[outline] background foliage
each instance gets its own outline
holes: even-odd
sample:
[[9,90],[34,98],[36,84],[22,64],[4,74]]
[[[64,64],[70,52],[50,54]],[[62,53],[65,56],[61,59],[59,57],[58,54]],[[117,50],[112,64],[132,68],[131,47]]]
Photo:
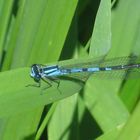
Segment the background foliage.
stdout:
[[[140,130],[139,120],[140,116],[140,105],[139,101],[140,91],[140,79],[129,80],[117,79],[119,80],[95,79],[93,75],[82,89],[83,84],[77,82],[62,80],[60,85],[61,95],[58,91],[55,84],[50,88],[44,91],[42,90],[46,85],[43,81],[40,88],[26,85],[36,84],[29,75],[30,66],[35,63],[46,64],[63,60],[60,64],[74,64],[82,60],[86,62],[90,56],[93,58],[99,57],[108,58],[135,55],[139,58],[140,50],[140,31],[139,25],[140,17],[139,10],[140,0],[126,0],[128,1],[118,0],[111,1],[105,0],[69,0],[41,0],[37,1],[31,0],[0,0],[0,71],[1,69],[0,78],[0,140],[29,140],[36,139],[65,140],[78,139],[83,140],[87,139],[108,140],[122,140],[133,140],[139,138]],[[67,61],[65,59],[72,59]]]

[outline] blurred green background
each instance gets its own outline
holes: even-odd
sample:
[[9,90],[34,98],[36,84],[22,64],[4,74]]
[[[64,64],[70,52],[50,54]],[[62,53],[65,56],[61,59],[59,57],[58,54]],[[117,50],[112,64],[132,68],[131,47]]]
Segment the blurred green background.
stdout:
[[118,57],[136,55],[139,62],[140,48],[140,27],[139,0],[110,0],[69,0],[41,0],[37,1],[33,0],[0,0],[0,85],[0,140],[86,140],[130,140],[139,139],[140,135],[140,127],[139,123],[140,113],[140,105],[139,101],[140,93],[140,79],[138,78],[131,80],[115,79],[96,79],[92,75],[85,85],[71,81],[62,80],[60,86],[61,94],[57,89],[55,84],[50,88],[43,92],[41,88],[46,86],[46,83],[42,83],[41,87],[37,88],[32,86],[26,87],[30,84],[36,84],[30,76],[30,66],[35,63],[45,64],[52,63],[56,64],[61,60],[60,64],[74,64],[82,61],[86,62],[90,58],[95,58],[100,57],[105,59]]

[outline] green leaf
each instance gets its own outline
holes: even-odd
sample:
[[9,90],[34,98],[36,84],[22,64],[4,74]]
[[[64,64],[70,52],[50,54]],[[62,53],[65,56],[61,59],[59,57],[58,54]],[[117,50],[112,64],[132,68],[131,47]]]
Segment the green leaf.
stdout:
[[[48,87],[47,83],[43,82],[42,83],[41,87],[35,87],[39,85],[38,84],[32,81],[34,80],[30,78],[29,73],[29,68],[20,68],[22,69],[13,70],[1,73],[0,75],[0,79],[3,81],[0,85],[1,92],[0,97],[0,117],[11,115],[15,115],[19,113],[35,109],[35,108],[40,107],[47,104],[54,102],[54,101],[62,99],[74,94],[75,93],[80,90],[82,86],[81,85],[80,83],[76,83],[73,81],[65,80],[61,80],[60,87],[59,85],[59,90],[57,89],[57,85],[56,83],[52,83],[53,86],[50,88],[46,88]],[[8,82],[10,85],[7,89]]]
[[98,10],[96,19],[93,31],[91,42],[90,52],[90,56],[98,57],[101,56],[105,55],[109,50],[111,47],[111,2],[107,0],[104,0],[100,2],[100,5]]
[[1,63],[2,55],[3,51],[4,51],[3,49],[5,44],[6,36],[7,31],[10,17],[11,12],[13,4],[14,1],[12,0],[8,1],[8,0],[3,1],[1,0],[0,3],[1,1],[0,6],[1,4],[0,9],[0,21],[1,19],[0,26],[0,61]]
[[124,127],[124,130],[123,128],[120,134],[117,138],[117,139],[122,140],[128,139],[127,140],[139,139],[140,133],[140,126],[138,122],[139,122],[140,114],[140,102],[138,102],[137,106],[134,111],[130,118],[129,117],[128,121]]

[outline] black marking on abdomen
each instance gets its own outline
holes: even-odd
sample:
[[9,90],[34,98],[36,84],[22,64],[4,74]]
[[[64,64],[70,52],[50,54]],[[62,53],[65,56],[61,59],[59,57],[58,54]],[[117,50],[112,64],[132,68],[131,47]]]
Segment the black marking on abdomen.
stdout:
[[105,71],[107,69],[105,67],[101,67],[100,66],[99,71]]
[[82,68],[83,73],[84,72],[87,72],[88,70],[88,68]]

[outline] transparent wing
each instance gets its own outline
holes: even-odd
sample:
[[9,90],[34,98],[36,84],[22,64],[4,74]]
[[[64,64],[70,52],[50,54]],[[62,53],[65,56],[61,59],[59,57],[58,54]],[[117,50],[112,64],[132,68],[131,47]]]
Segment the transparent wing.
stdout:
[[[131,79],[140,78],[140,68],[131,68],[129,69],[123,69],[107,71],[92,72],[86,72],[74,73],[70,73],[66,76],[71,77],[79,80],[86,81],[89,77],[91,75],[92,75],[96,78],[104,79]],[[68,69],[75,68],[80,68],[97,67],[110,67],[114,66],[127,65],[134,64],[134,61],[135,63],[137,57],[135,56],[131,57],[120,57],[111,59],[103,60],[102,58],[98,59],[97,59],[93,61],[93,59],[90,59],[85,62],[82,61],[80,62],[69,65],[62,65],[60,66],[64,69],[70,68]]]
[[60,64],[60,67],[65,68],[81,68],[96,67],[103,67],[114,66],[121,65],[132,64],[136,61],[137,57],[135,56],[128,56],[124,57],[120,57],[108,59],[104,60],[103,58],[92,59],[77,61],[79,62],[75,62],[72,64]]
[[113,79],[111,80],[120,79],[136,79],[140,78],[140,68],[134,68],[130,69],[124,69],[120,70],[106,71],[100,71],[99,73],[95,73],[92,75],[96,78],[105,79]]

